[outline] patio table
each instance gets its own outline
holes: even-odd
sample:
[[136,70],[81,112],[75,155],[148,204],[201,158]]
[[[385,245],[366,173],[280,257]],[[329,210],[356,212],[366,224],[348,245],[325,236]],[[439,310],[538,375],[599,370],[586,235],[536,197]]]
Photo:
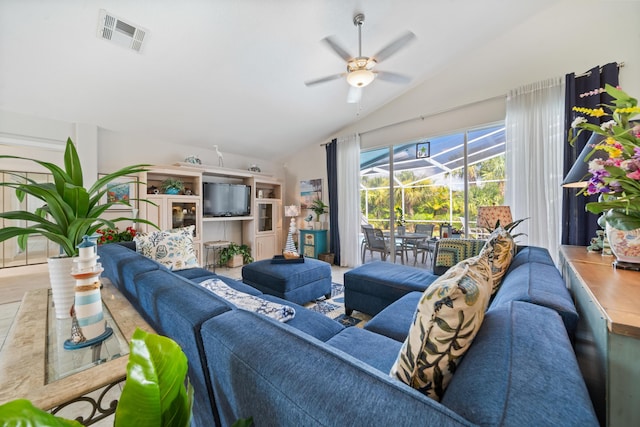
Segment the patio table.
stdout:
[[[402,240],[401,245],[404,254],[407,255],[409,250],[412,250],[414,255],[414,267],[417,262],[417,246],[418,242],[422,241],[426,241],[430,236],[426,234],[422,233],[416,233],[406,232],[402,234],[398,233],[394,233],[394,238]],[[386,231],[388,232],[384,232],[384,236],[388,238],[390,237],[390,232]],[[404,264],[404,255],[401,262]],[[409,243],[413,243],[410,246]],[[408,255],[407,258],[408,261]]]

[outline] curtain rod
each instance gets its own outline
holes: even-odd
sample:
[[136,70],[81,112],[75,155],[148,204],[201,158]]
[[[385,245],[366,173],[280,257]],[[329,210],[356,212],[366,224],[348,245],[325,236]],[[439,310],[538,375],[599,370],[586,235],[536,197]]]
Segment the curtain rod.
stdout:
[[[588,71],[581,74],[578,74],[574,75],[574,78],[584,77],[585,76],[589,76],[591,73],[591,71]],[[620,62],[616,64],[618,68],[623,68],[625,65],[625,63],[623,62]],[[602,71],[602,67],[603,66],[599,67],[600,71]]]
[[506,95],[499,95],[493,97],[481,100],[471,102],[466,104],[460,105],[428,114],[419,116],[401,121],[381,126],[376,128],[370,129],[359,133],[362,135],[375,132],[384,129],[400,125],[414,121],[419,120],[423,120],[446,113],[471,106],[481,103],[498,99],[506,98]]
[[[506,98],[506,95],[499,95],[493,97],[464,104],[453,107],[428,114],[415,117],[397,122],[385,125],[375,128],[364,131],[359,133],[361,136],[366,134],[375,132],[384,129],[408,123],[414,121],[418,120],[422,120],[453,111],[461,108],[465,108],[471,106],[481,103],[498,99]],[[332,141],[320,144],[320,146],[324,146],[329,145]]]

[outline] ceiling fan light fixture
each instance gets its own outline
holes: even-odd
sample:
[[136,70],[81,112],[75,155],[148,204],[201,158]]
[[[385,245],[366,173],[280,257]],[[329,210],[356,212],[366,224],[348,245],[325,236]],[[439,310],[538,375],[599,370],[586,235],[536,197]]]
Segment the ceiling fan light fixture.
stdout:
[[347,81],[351,86],[356,87],[364,87],[370,84],[375,78],[375,74],[371,70],[363,69],[358,69],[360,70],[355,70],[348,73],[347,77]]

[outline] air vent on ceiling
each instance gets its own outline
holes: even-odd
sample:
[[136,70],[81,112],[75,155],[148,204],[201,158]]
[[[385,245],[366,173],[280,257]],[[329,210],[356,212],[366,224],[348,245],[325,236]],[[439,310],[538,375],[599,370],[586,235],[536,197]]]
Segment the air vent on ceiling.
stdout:
[[125,21],[117,17],[101,8],[99,19],[97,36],[103,39],[133,50],[137,52],[141,52],[143,47],[143,43],[148,32],[148,30],[134,24]]

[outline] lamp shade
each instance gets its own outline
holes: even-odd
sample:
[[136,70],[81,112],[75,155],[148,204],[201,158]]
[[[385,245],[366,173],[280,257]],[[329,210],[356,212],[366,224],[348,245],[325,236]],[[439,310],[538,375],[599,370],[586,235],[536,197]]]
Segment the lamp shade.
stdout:
[[[589,175],[587,157],[591,152],[595,146],[604,140],[605,136],[593,132],[576,161],[564,179],[562,185],[563,187],[574,188],[587,187]],[[603,150],[596,150],[594,153],[589,159],[600,158],[608,158],[608,153]]]
[[358,69],[348,73],[347,78],[348,83],[352,86],[357,87],[362,87],[366,86],[372,82],[375,78],[375,74],[371,71],[366,69]]
[[285,217],[295,217],[299,215],[299,210],[298,206],[294,205],[288,205],[290,206],[285,206],[284,211]]
[[478,209],[478,217],[476,222],[478,227],[494,230],[498,221],[502,227],[513,222],[511,212],[509,206],[480,206]]

